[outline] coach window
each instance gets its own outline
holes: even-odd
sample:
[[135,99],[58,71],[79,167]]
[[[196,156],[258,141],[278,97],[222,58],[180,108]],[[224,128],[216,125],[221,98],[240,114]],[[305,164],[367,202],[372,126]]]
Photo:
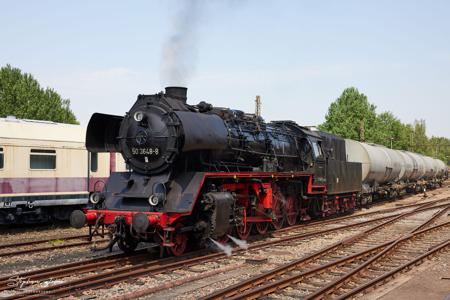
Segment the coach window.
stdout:
[[0,169],[3,169],[4,167],[4,157],[3,148],[0,148]]
[[93,172],[97,172],[98,168],[98,153],[95,153],[91,152],[90,155],[90,171]]
[[48,170],[52,170],[56,169],[56,152],[57,151],[53,150],[31,149],[30,160],[30,169]]

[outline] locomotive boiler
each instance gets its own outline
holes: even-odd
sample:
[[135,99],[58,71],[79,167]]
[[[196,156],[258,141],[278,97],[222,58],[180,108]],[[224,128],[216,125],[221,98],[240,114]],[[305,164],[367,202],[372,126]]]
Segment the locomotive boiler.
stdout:
[[96,113],[91,117],[86,134],[86,148],[92,152],[121,152],[129,171],[112,173],[102,192],[91,195],[92,207],[71,214],[71,224],[75,227],[90,226],[92,234],[105,225],[112,234],[110,248],[116,243],[125,252],[133,251],[141,241],[156,244],[165,252],[180,255],[189,248],[202,247],[211,238],[225,243],[229,235],[236,235],[241,239],[247,239],[251,232],[265,234],[270,228],[277,229],[303,220],[349,212],[355,209],[364,193],[361,182],[362,174],[362,161],[347,159],[346,143],[344,139],[322,132],[311,130],[292,121],[276,121],[268,123],[258,116],[227,108],[215,107],[203,101],[195,105],[187,103],[187,89],[182,87],[169,87],[163,92],[151,95],[139,95],[136,102],[123,117]]

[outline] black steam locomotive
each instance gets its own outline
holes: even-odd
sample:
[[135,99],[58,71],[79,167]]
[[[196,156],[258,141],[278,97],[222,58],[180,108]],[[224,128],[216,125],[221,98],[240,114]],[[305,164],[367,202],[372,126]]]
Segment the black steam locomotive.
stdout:
[[264,235],[271,227],[278,229],[285,225],[292,225],[302,220],[352,211],[357,204],[358,194],[361,190],[361,163],[346,162],[344,139],[300,126],[292,121],[279,121],[267,123],[259,116],[225,108],[216,107],[204,102],[194,105],[187,104],[186,87],[167,87],[165,93],[150,95],[139,95],[136,102],[124,117],[94,113],[89,123],[86,140],[86,148],[92,152],[121,152],[131,171],[112,173],[103,191],[91,196],[92,208],[74,212],[71,217],[72,226],[79,227],[89,224],[95,231],[101,226],[108,226],[113,234],[110,246],[117,242],[120,248],[126,252],[133,251],[139,242],[157,242],[162,250],[167,249],[174,255],[181,255],[189,247],[201,246],[210,238],[223,242],[227,240],[229,234],[236,234],[241,239],[246,239],[252,230]]

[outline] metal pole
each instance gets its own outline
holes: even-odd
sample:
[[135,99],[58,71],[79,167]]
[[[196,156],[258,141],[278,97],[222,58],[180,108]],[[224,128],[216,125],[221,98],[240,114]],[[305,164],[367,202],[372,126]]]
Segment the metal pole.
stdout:
[[259,95],[257,95],[255,101],[255,115],[257,116],[261,116],[261,100]]

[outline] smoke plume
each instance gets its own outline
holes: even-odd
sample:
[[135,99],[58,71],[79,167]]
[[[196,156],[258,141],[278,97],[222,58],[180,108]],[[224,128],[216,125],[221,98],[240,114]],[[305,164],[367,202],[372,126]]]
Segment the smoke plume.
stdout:
[[195,69],[197,57],[198,29],[199,19],[201,16],[201,2],[198,0],[184,0],[177,3],[182,6],[176,15],[172,27],[172,31],[163,46],[160,77],[161,75],[161,83],[166,86],[171,85],[177,85],[186,86]]

